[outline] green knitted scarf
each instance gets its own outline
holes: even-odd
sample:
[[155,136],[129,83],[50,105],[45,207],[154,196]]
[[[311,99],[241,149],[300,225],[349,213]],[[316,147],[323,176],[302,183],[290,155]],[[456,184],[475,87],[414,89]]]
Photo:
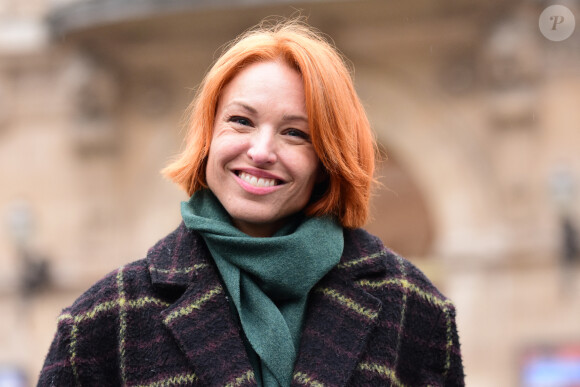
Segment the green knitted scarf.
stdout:
[[292,373],[298,350],[303,320],[309,291],[325,274],[339,262],[344,244],[341,225],[327,217],[295,217],[273,236],[268,238],[257,238],[248,236],[233,226],[226,211],[210,190],[203,190],[195,193],[188,202],[182,202],[181,213],[186,226],[200,233],[210,251],[238,313],[244,333],[249,343],[250,359],[258,360],[253,362],[258,382],[262,381],[264,386],[290,386]]

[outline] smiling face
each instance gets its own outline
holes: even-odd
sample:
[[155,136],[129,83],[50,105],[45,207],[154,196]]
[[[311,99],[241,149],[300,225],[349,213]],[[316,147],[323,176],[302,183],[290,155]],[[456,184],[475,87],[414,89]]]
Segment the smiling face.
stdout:
[[278,230],[290,216],[302,210],[309,201],[319,171],[319,161],[311,142],[302,77],[298,72],[282,62],[259,62],[244,68],[223,90],[219,98],[207,163],[206,176],[207,184],[230,215],[234,226],[251,236],[270,236]]

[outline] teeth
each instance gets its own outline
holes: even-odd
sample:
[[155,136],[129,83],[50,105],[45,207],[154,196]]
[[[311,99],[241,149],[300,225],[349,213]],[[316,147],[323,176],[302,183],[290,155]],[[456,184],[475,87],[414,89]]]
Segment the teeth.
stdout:
[[243,180],[253,186],[260,187],[270,187],[276,185],[276,180],[274,179],[257,178],[257,177],[244,172],[240,172],[238,176]]

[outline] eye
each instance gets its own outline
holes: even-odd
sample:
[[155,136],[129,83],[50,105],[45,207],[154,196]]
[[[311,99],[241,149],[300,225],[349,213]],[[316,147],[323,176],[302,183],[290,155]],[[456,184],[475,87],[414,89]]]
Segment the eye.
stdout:
[[285,134],[293,137],[297,137],[306,140],[310,140],[310,136],[305,132],[301,130],[293,128],[286,130]]
[[232,116],[228,118],[228,122],[231,122],[245,126],[251,126],[253,125],[252,121],[244,117],[240,116]]

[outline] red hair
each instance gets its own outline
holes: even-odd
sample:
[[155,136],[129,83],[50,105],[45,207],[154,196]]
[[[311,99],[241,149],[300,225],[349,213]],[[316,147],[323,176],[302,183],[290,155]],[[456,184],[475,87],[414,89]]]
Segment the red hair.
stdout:
[[189,122],[184,151],[161,172],[167,177],[186,190],[189,195],[207,186],[205,172],[218,100],[222,90],[242,69],[252,63],[278,60],[282,59],[301,74],[304,83],[305,97],[312,143],[326,176],[323,182],[316,187],[310,202],[305,209],[305,213],[311,216],[334,215],[344,227],[354,228],[362,226],[368,218],[370,193],[375,163],[376,143],[363,107],[354,88],[350,72],[337,50],[309,26],[296,21],[287,21],[268,27],[261,25],[245,33],[235,40],[216,62],[204,78],[196,95],[189,108]]

